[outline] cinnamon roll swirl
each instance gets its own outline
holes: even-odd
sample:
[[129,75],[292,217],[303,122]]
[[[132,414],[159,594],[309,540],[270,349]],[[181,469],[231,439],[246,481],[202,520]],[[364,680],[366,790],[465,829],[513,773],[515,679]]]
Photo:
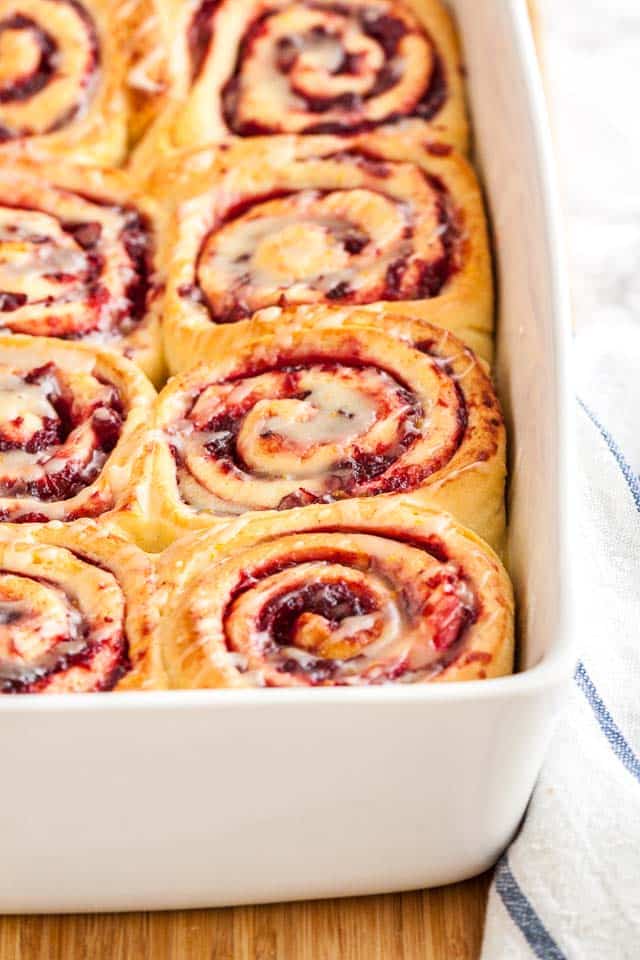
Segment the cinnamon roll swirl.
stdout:
[[314,303],[364,305],[382,302],[387,310],[419,315],[456,333],[486,359],[491,356],[492,284],[486,225],[479,188],[471,167],[458,155],[433,155],[424,146],[409,144],[379,133],[342,141],[335,137],[271,138],[256,152],[250,142],[223,150],[199,150],[158,171],[155,189],[176,194],[176,205],[169,231],[168,276],[164,332],[170,370],[183,370],[202,356],[203,342],[218,336],[221,352],[238,344],[244,320],[263,307]]
[[306,0],[302,2],[242,0],[160,0],[167,26],[173,103],[152,130],[142,154],[149,159],[158,151],[195,147],[230,137],[242,138],[278,134],[328,134],[347,135],[381,129],[398,130],[406,142],[411,137],[467,148],[467,126],[459,49],[451,19],[439,0]]
[[157,256],[160,216],[157,205],[137,191],[128,177],[120,172],[67,166],[0,161],[0,332],[53,337],[111,347],[136,362],[156,382],[164,372],[160,337],[160,310],[163,287]]
[[109,351],[93,351],[86,347],[27,337],[0,337],[0,520],[20,523],[65,520],[100,515],[115,509],[130,479],[138,451],[141,432],[148,422],[155,392],[142,373],[133,365]]
[[513,649],[512,594],[507,574],[492,549],[445,514],[382,500],[356,500],[310,507],[236,526],[223,541],[214,532],[181,539],[160,560],[161,619],[159,635],[172,687],[280,687],[351,686],[467,680],[501,676],[512,670]]
[[248,326],[247,340],[234,351],[173,378],[159,396],[154,421],[153,513],[165,542],[193,528],[222,525],[234,516],[257,511],[284,511],[302,505],[359,497],[409,497],[414,501],[449,511],[499,549],[504,535],[505,429],[498,401],[483,363],[453,335],[424,321],[351,309],[310,307],[288,312],[275,307],[261,312]]
[[81,524],[20,528],[0,523],[0,694],[76,693],[134,689],[161,689],[167,686],[156,636],[155,573],[151,560],[139,549],[93,522]]
[[0,9],[0,153],[14,150],[73,157],[74,163],[118,164],[125,156],[127,133],[127,102],[124,90],[126,64],[122,26],[118,13],[122,0],[3,0]]

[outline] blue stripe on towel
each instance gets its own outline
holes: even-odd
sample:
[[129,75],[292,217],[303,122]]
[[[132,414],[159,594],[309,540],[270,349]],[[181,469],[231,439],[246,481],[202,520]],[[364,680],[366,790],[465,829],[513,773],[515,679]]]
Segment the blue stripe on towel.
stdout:
[[[640,782],[640,759],[629,744],[604,703],[597,690],[583,663],[579,661],[574,677],[592,709],[598,723],[614,753],[629,772]],[[628,486],[637,509],[640,511],[640,480],[627,461],[621,449],[609,432],[584,402],[578,397],[579,404],[599,432],[613,456]]]
[[627,741],[598,693],[596,688],[583,663],[579,662],[576,668],[574,677],[592,709],[600,727],[615,754],[628,771],[640,782],[640,759]]
[[559,948],[545,927],[528,899],[521,889],[509,866],[507,854],[504,853],[497,865],[494,880],[496,889],[499,894],[510,917],[520,930],[532,951],[541,960],[565,960],[565,956]]
[[637,476],[627,461],[621,449],[607,429],[602,424],[586,404],[578,397],[578,402],[588,417],[598,430],[616,461],[620,469],[632,495],[636,507],[640,512],[640,482]]

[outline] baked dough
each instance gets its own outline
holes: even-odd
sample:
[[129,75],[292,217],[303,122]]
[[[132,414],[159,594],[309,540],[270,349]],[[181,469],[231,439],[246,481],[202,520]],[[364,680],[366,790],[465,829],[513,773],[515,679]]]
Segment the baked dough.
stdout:
[[485,365],[453,335],[424,321],[381,312],[313,306],[296,310],[266,309],[245,327],[245,339],[228,352],[173,378],[158,396],[153,425],[154,466],[149,497],[161,544],[199,527],[223,525],[236,515],[259,510],[284,510],[311,503],[357,497],[409,497],[415,502],[447,510],[500,550],[504,535],[505,429],[498,401]]
[[163,288],[157,253],[162,221],[159,206],[142,194],[125,173],[51,163],[41,164],[0,158],[0,332],[56,337],[87,342],[100,347],[110,346],[138,364],[152,380],[159,382],[164,370],[160,332],[160,313]]
[[167,684],[156,636],[156,578],[153,563],[142,551],[92,520],[71,524],[30,525],[23,527],[0,523],[0,694],[76,692],[165,689]]
[[167,57],[168,43],[163,31],[164,20],[159,9],[158,0],[122,0],[118,12],[124,26],[127,56],[126,89],[129,101],[129,141],[134,146],[168,103],[170,84]]
[[214,531],[181,539],[160,560],[160,639],[171,686],[187,688],[214,687],[228,688],[355,685],[466,680],[509,674],[513,664],[513,609],[510,582],[497,556],[480,539],[443,514],[397,502],[369,499],[303,508],[279,515],[239,522],[222,540]]
[[20,523],[66,520],[99,515],[115,509],[131,482],[143,445],[140,439],[147,425],[156,392],[136,366],[110,351],[43,338],[17,336],[0,338],[0,520]]
[[468,135],[459,47],[450,16],[438,0],[350,0],[345,5],[326,0],[303,2],[247,0],[159,0],[168,39],[171,77],[171,104],[153,127],[141,150],[141,157],[151,162],[162,152],[205,145],[225,138],[283,134],[310,135],[321,133],[350,134],[381,129],[392,129],[406,142],[411,138],[451,144],[465,151]]
[[124,0],[2,0],[0,7],[0,153],[46,154],[72,158],[74,163],[116,165],[124,159],[127,139],[128,105],[124,85],[127,63],[124,21],[119,12]]
[[333,137],[278,137],[195,151],[157,171],[151,189],[176,200],[167,235],[168,282],[164,329],[166,355],[172,372],[180,371],[202,358],[202,338],[220,335],[220,355],[238,342],[243,321],[259,308],[317,303],[364,306],[381,302],[385,310],[422,317],[457,334],[483,358],[490,360],[493,313],[492,280],[486,225],[480,190],[472,168],[461,156],[430,153],[427,147],[384,134],[373,133],[349,139]]

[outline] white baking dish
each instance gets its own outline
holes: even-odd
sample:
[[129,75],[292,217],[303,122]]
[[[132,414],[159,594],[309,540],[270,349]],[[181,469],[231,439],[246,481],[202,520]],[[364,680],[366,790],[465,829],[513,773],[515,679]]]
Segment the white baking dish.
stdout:
[[0,698],[0,744],[4,759],[0,803],[0,908],[3,912],[101,910],[185,907],[398,890],[455,881],[483,870],[493,862],[515,831],[530,795],[572,667],[568,532],[572,406],[565,366],[569,324],[546,121],[524,0],[456,0],[454,5],[464,42],[478,152],[495,231],[500,296],[499,383],[511,427],[510,564],[519,599],[521,673],[505,679],[465,684],[391,688],[199,692]]

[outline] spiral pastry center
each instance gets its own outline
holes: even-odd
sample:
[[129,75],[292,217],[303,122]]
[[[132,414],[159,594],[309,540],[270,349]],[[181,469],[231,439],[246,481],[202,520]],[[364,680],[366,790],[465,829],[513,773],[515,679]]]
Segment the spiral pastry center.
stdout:
[[44,87],[53,71],[57,46],[50,34],[40,28],[32,19],[19,15],[0,22],[0,103],[26,99]]
[[407,543],[382,535],[346,530],[284,536],[243,554],[241,574],[231,562],[219,573],[228,601],[212,601],[204,583],[198,587],[189,603],[205,643],[212,640],[204,634],[219,622],[226,646],[238,670],[268,686],[384,683],[393,680],[412,682],[435,675],[459,653],[467,627],[476,620],[476,599],[460,566],[443,556],[435,557],[427,544]]
[[77,655],[85,649],[85,625],[82,617],[76,606],[69,602],[63,591],[52,585],[9,574],[2,574],[0,578],[0,683],[31,682],[51,668],[59,658]]
[[432,359],[410,351],[415,366],[413,386],[405,385],[383,369],[332,361],[295,365],[206,386],[183,418],[167,425],[167,437],[176,457],[178,483],[183,501],[195,508],[220,513],[240,513],[249,509],[284,509],[308,503],[410,489],[449,460],[459,445],[465,422],[464,405],[454,383]]
[[[289,658],[298,664],[317,666],[317,660],[348,661],[371,654],[374,644],[380,647],[396,643],[402,626],[389,587],[376,577],[366,578],[363,573],[340,564],[305,563],[267,578],[232,604],[227,619],[227,631],[232,649],[250,658],[254,644],[259,644],[256,652],[277,662]],[[258,631],[252,631],[248,624],[253,624]]]
[[152,248],[151,238],[145,221],[134,209],[104,204],[70,191],[16,182],[14,197],[0,199],[0,328],[13,332],[73,339],[90,338],[96,341],[107,341],[113,336],[130,332],[143,318],[153,288],[149,262]]
[[[90,373],[66,373],[52,363],[29,371],[16,370],[0,364],[0,497],[4,502],[0,507],[0,518],[39,519],[39,504],[70,498],[94,481],[118,439],[123,425],[123,410],[118,392],[114,386],[102,382]],[[14,518],[14,510],[25,515]],[[34,502],[20,505],[22,499]]]
[[[328,302],[364,304],[379,300],[403,300],[420,299],[437,295],[456,268],[456,228],[442,187],[412,164],[382,164],[356,154],[346,153],[318,162],[319,169],[309,171],[309,178],[322,183],[322,189],[302,189],[244,205],[238,213],[230,212],[204,239],[196,262],[195,283],[214,321],[234,322],[262,308],[275,305]],[[346,177],[354,183],[343,187]]]
[[[0,693],[16,693],[110,689],[129,668],[127,644],[124,628],[124,599],[117,581],[111,573],[69,554],[62,557],[56,548],[25,547],[5,548],[0,575]],[[31,570],[37,561],[43,576],[34,576]],[[66,562],[71,566],[67,574],[61,572]]]
[[[280,132],[293,133],[340,133],[366,130],[407,115],[429,119],[439,110],[446,97],[446,84],[440,59],[431,40],[413,13],[400,3],[383,0],[357,0],[348,4],[318,1],[298,4],[273,4],[249,25],[241,42],[235,69],[223,92],[223,110],[228,129],[241,136]],[[198,52],[198,64],[202,64],[202,44],[194,44],[191,49]],[[193,21],[204,33],[207,21],[197,18]]]
[[4,3],[0,23],[0,141],[48,133],[64,128],[84,109],[92,96],[99,64],[99,46],[94,23],[88,12],[78,0],[22,0]]

